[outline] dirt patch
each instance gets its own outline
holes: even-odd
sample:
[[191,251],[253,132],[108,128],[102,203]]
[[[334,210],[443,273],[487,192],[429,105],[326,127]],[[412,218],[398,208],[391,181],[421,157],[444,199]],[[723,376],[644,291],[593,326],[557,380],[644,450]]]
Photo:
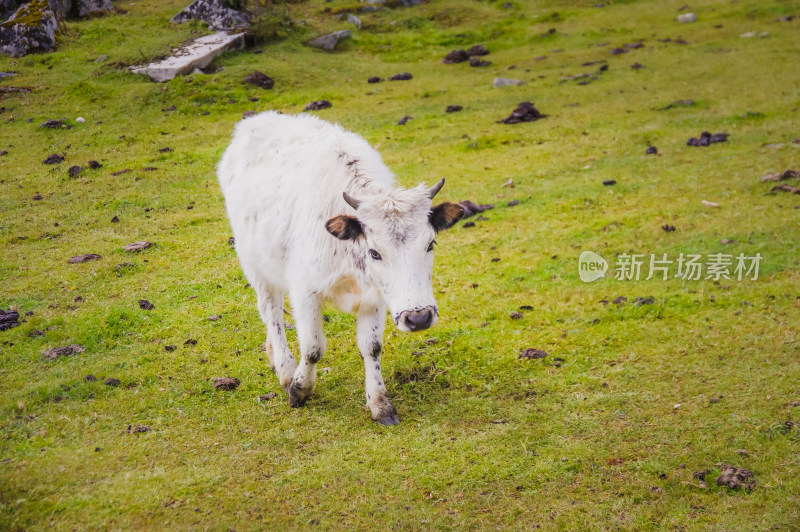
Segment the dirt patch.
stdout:
[[235,390],[239,386],[240,382],[237,378],[213,378],[213,384],[214,388],[218,390],[229,391]]
[[115,387],[120,385],[121,383],[122,382],[118,379],[114,378],[109,378],[105,381],[105,385]]
[[751,471],[744,469],[739,469],[731,465],[722,465],[721,474],[716,480],[716,484],[719,486],[726,486],[731,489],[737,489],[752,490],[756,482],[754,475]]
[[383,81],[383,79],[377,76],[372,76],[368,78],[367,82],[371,84],[373,84],[378,83]]
[[332,107],[331,101],[326,100],[321,100],[317,101],[314,101],[307,104],[304,108],[305,111],[312,111],[324,109]]
[[274,88],[274,80],[265,74],[259,71],[254,71],[254,72],[245,77],[243,81],[248,84],[254,85],[267,90]]
[[140,300],[139,299],[138,304],[141,309],[149,311],[154,309],[155,307],[150,301],[146,300]]
[[543,350],[535,348],[524,348],[520,350],[519,359],[543,359],[548,356],[547,352]]
[[607,186],[612,186],[617,184],[617,181],[612,179],[608,179],[610,180],[605,180],[601,183],[604,185]]
[[666,232],[674,232],[676,231],[676,227],[673,225],[668,224],[664,224],[663,226],[662,224],[662,230],[664,230]]
[[462,49],[451,50],[444,58],[443,61],[444,64],[451,64],[464,62],[470,60],[470,54],[466,50]]
[[399,73],[392,76],[388,78],[390,82],[391,81],[395,81],[410,80],[413,78],[412,74],[411,74],[407,72],[402,72],[404,73]]
[[687,146],[692,146],[703,147],[708,146],[711,144],[718,143],[727,142],[729,134],[725,133],[720,133],[712,134],[709,132],[705,131],[701,133],[700,138],[690,138],[687,142]]
[[494,208],[494,204],[484,204],[478,205],[473,202],[469,200],[464,200],[460,202],[464,212],[463,218],[468,218],[474,215]]
[[129,169],[123,169],[123,170],[112,172],[111,175],[116,177],[124,174],[130,173],[132,171]]
[[510,313],[509,316],[512,319],[520,319],[524,318],[524,314],[521,312],[515,312],[517,311]]
[[770,192],[782,191],[791,193],[796,194],[800,194],[800,187],[797,187],[786,184],[781,184],[771,188]]
[[46,159],[42,161],[42,164],[57,164],[63,162],[64,158],[65,158],[64,155],[54,154],[50,154]]
[[469,66],[472,67],[487,67],[493,64],[489,61],[479,59],[481,58],[475,57],[471,57],[469,61]]
[[646,154],[651,155],[656,155],[658,152],[657,147],[653,146],[648,146],[648,148],[646,150]]
[[11,310],[7,311],[7,312],[0,309],[0,331],[9,329],[20,325],[19,320],[19,315],[17,311]]
[[46,121],[39,126],[41,128],[55,129],[59,128],[66,127],[66,123],[65,120],[55,120],[51,119]]
[[175,151],[170,147],[164,147],[157,150],[161,153],[167,153]]
[[656,110],[663,111],[669,110],[675,108],[687,107],[691,107],[695,105],[695,101],[691,99],[685,99],[681,100],[678,100],[671,103]]
[[269,393],[262,395],[261,394],[258,398],[259,402],[266,402],[276,397],[277,397],[277,393],[273,392],[269,392]]
[[135,426],[129,425],[127,431],[131,434],[139,434],[148,432],[151,430],[149,426],[145,425],[137,425]]
[[478,44],[471,47],[466,51],[470,57],[477,56],[484,56],[490,53],[488,49],[483,45]]
[[786,171],[782,172],[772,173],[764,175],[759,179],[763,182],[776,181],[782,181],[792,179],[800,179],[800,171],[791,169],[787,169]]
[[154,245],[150,242],[146,241],[137,241],[132,243],[125,246],[124,250],[128,252],[138,252],[148,248]]
[[413,119],[413,117],[409,115],[406,115],[397,122],[397,125],[406,125],[408,121],[408,120]]
[[97,377],[92,374],[88,374],[84,377],[84,381],[89,382],[93,382],[97,381]]
[[72,264],[89,262],[90,261],[100,260],[101,256],[97,254],[90,253],[71,257],[66,261]]
[[634,301],[635,306],[651,305],[655,303],[655,300],[653,296],[649,296],[647,297],[636,297]]
[[67,346],[54,348],[42,352],[43,357],[48,360],[54,360],[60,357],[65,356],[69,356],[85,352],[86,348],[79,344],[72,344]]
[[458,105],[448,105],[446,108],[446,113],[458,112],[462,110],[464,106]]
[[102,168],[103,165],[97,161],[95,160],[91,160],[89,161],[88,162],[88,166],[92,169],[97,169]]
[[534,104],[528,101],[525,101],[520,103],[514,111],[507,117],[497,123],[514,124],[525,122],[532,122],[546,117],[547,116],[535,108]]
[[82,167],[77,165],[70,167],[68,171],[68,175],[71,177],[74,177],[81,173],[82,169]]

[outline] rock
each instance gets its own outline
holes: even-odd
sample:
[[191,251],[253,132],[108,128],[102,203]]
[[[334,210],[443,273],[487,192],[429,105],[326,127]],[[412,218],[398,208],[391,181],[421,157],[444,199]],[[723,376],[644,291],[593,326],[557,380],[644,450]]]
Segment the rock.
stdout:
[[82,171],[82,167],[80,166],[75,165],[75,166],[70,167],[68,171],[69,176],[72,177],[77,176]]
[[612,179],[608,179],[610,180],[603,180],[602,184],[606,186],[611,186],[616,185],[617,181]]
[[351,37],[351,32],[348,30],[340,30],[329,34],[318,37],[308,42],[308,45],[329,51],[333,51],[341,40]]
[[531,102],[525,101],[520,103],[516,109],[507,117],[499,122],[507,124],[516,124],[522,122],[529,122],[538,120],[547,117],[536,108]]
[[73,4],[77,4],[77,8],[78,16],[83,17],[97,14],[113,10],[113,6],[111,0],[78,0],[77,2],[73,2]]
[[171,56],[161,61],[142,66],[132,67],[131,72],[147,75],[154,81],[159,82],[168,81],[180,75],[190,74],[196,67],[202,69],[209,65],[214,58],[233,48],[241,48],[244,44],[244,33],[232,34],[223,31],[198,38],[178,50]]
[[311,111],[324,109],[332,107],[331,101],[326,100],[318,100],[320,101],[315,101],[308,104],[304,107],[304,111]]
[[55,129],[57,128],[66,127],[66,124],[64,120],[57,120],[49,119],[43,123],[38,127],[42,128]]
[[118,386],[122,383],[119,379],[113,378],[109,378],[105,381],[105,385],[111,386],[114,387]]
[[359,31],[362,27],[362,23],[361,19],[357,16],[353,14],[348,14],[347,18],[347,22],[354,25]]
[[469,63],[470,67],[486,67],[491,65],[492,63],[489,61],[481,60],[481,59],[477,57],[474,57],[470,58]]
[[148,248],[152,246],[152,243],[147,241],[136,241],[136,242],[129,244],[124,247],[124,250],[128,252],[136,252],[141,251]]
[[648,147],[646,150],[646,154],[650,155],[654,155],[658,153],[658,151],[656,147],[654,146],[648,146]]
[[43,199],[43,197],[42,195],[37,193],[31,198],[35,201],[39,201]]
[[467,50],[467,54],[471,57],[476,56],[483,56],[489,54],[489,50],[484,46],[479,44],[471,47]]
[[274,80],[260,71],[255,71],[244,78],[244,82],[250,84],[257,86],[264,89],[272,89],[274,85]]
[[469,221],[467,222],[465,222],[462,227],[465,228],[470,228],[475,226],[475,222]]
[[618,47],[617,47],[610,50],[610,54],[613,55],[619,55],[623,54],[628,53],[628,50],[624,48]]
[[470,60],[470,54],[466,50],[462,49],[457,49],[450,52],[444,57],[443,62],[445,64],[451,64],[464,62]]
[[623,44],[624,48],[631,49],[639,49],[644,47],[644,44],[640,42],[635,42],[633,43],[629,43]]
[[547,352],[543,350],[534,348],[524,348],[520,350],[518,358],[523,359],[542,359],[548,356]]
[[369,77],[367,81],[371,84],[378,83],[384,80],[381,78],[377,76],[371,76],[373,77]]
[[213,378],[213,384],[214,388],[218,390],[229,391],[235,390],[239,386],[240,382],[237,378]]
[[519,204],[519,200],[515,199],[515,200],[508,201],[507,204],[508,207],[513,207],[518,205]]
[[664,224],[663,226],[662,224],[662,230],[664,230],[666,232],[674,232],[676,231],[676,227],[673,225],[668,224]]
[[646,68],[645,66],[637,62],[633,63],[630,68],[635,70],[639,69]]
[[446,113],[449,113],[461,111],[464,107],[460,105],[448,105],[446,108]]
[[71,257],[68,259],[68,263],[72,264],[89,262],[90,261],[100,260],[101,256],[97,254],[89,253],[91,254],[85,254]]
[[697,22],[697,16],[693,13],[685,13],[678,15],[677,19],[679,23],[684,24]]
[[97,381],[97,377],[92,374],[88,374],[84,377],[84,381],[89,382],[93,382]]
[[201,20],[207,23],[210,29],[218,31],[221,30],[233,30],[237,28],[248,28],[250,25],[250,19],[248,15],[240,11],[228,8],[225,4],[224,0],[196,0],[174,16],[170,22],[175,23],[182,23],[194,19]]
[[43,357],[49,360],[54,360],[62,356],[69,356],[85,352],[85,347],[81,345],[77,344],[72,344],[67,346],[54,348],[42,352]]
[[521,80],[501,77],[496,77],[493,81],[493,87],[498,88],[498,87],[513,86],[519,86],[524,85],[525,82]]
[[250,110],[242,113],[242,119],[250,118],[251,117],[255,116],[256,112],[251,110]]
[[18,10],[18,5],[17,0],[0,0],[0,20],[5,21]]
[[175,151],[170,147],[163,147],[165,148],[160,148],[158,151],[161,153],[167,153]]
[[720,206],[719,203],[709,201],[705,200],[702,200],[701,203],[704,206],[708,208],[717,208]]
[[76,118],[76,123],[85,123],[85,118],[79,116],[79,117]]
[[751,490],[755,485],[755,479],[753,474],[751,471],[744,469],[739,469],[731,465],[722,465],[721,474],[716,480],[716,484],[719,486],[726,486],[731,489],[740,489]]
[[727,142],[729,134],[723,133],[712,134],[706,131],[701,133],[700,138],[691,138],[687,141],[687,145],[690,146],[704,147],[714,143],[718,143]]
[[213,315],[207,318],[210,321],[217,321],[223,317],[220,315]]
[[782,191],[787,192],[795,194],[800,194],[800,187],[796,187],[786,184],[781,184],[773,187],[769,192]]
[[154,309],[155,307],[150,301],[146,300],[140,300],[139,299],[138,304],[141,309],[149,311]]
[[0,331],[5,330],[16,327],[20,325],[19,320],[19,316],[18,312],[10,309],[7,312],[0,309]]
[[400,125],[406,125],[407,121],[414,118],[413,117],[409,115],[407,115],[400,119],[397,124]]
[[103,166],[102,164],[95,160],[91,160],[88,162],[88,166],[92,169],[98,169],[102,167]]
[[58,28],[58,18],[45,0],[34,0],[19,7],[16,11],[7,21],[0,24],[0,53],[14,57],[20,57],[32,52],[51,52],[55,50],[57,45],[56,38],[56,32]]
[[269,392],[269,393],[262,395],[260,395],[258,399],[260,403],[261,402],[265,402],[275,397],[277,397],[277,393],[273,392]]
[[0,150],[0,157],[8,155],[9,152],[6,150]]
[[131,426],[128,427],[128,432],[131,434],[137,434],[149,432],[151,430],[149,426],[145,425],[137,425],[133,427]]
[[388,80],[391,81],[406,80],[410,80],[413,78],[412,74],[411,74],[407,72],[402,72],[404,73],[398,73],[389,77]]

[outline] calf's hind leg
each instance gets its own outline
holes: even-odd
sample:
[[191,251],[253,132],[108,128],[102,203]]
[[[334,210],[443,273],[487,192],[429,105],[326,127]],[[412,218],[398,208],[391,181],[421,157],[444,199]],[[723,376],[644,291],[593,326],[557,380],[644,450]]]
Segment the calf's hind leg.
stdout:
[[288,392],[297,364],[294,357],[289,349],[285,333],[285,328],[283,318],[283,294],[265,284],[258,285],[254,284],[257,293],[259,313],[267,329],[266,351],[269,358],[272,371],[276,374],[283,389]]

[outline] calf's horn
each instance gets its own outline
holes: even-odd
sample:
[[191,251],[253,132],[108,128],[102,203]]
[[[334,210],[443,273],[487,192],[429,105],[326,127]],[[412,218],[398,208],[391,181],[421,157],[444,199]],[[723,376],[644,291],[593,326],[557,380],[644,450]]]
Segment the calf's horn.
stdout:
[[445,182],[445,178],[441,178],[435,185],[428,190],[428,194],[431,199],[440,191],[443,186]]
[[352,207],[352,208],[357,210],[360,204],[360,201],[350,196],[347,192],[343,192],[343,197],[346,203]]

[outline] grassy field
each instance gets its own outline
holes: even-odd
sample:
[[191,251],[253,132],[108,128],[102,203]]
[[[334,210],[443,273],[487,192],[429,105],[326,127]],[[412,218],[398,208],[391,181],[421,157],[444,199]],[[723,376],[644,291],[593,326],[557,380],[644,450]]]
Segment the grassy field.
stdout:
[[[0,530],[301,529],[424,529],[797,530],[800,526],[800,261],[800,195],[771,191],[760,176],[800,166],[800,1],[692,1],[696,24],[677,23],[681,1],[595,2],[434,0],[419,6],[361,14],[363,28],[333,54],[316,51],[303,44],[317,35],[349,26],[329,13],[355,3],[313,1],[289,6],[299,29],[285,41],[218,57],[211,72],[156,84],[125,69],[205,31],[201,25],[169,26],[168,19],[189,0],[119,2],[128,13],[69,23],[57,53],[0,59],[0,71],[16,72],[0,86],[29,87],[32,93],[0,93],[0,238],[0,309],[17,309],[25,322],[0,334]],[[373,423],[364,404],[363,365],[355,344],[354,317],[329,310],[328,346],[313,397],[303,409],[291,409],[265,359],[263,326],[229,240],[230,232],[213,170],[243,111],[301,112],[306,103],[325,98],[334,106],[315,113],[362,135],[377,147],[404,186],[448,178],[440,199],[496,204],[470,227],[459,225],[439,237],[433,283],[442,314],[439,325],[421,334],[402,334],[387,326],[382,372],[402,423],[389,429]],[[732,255],[731,279],[675,279],[679,254]],[[578,256],[589,249],[609,261],[608,277],[586,284],[578,277]],[[441,63],[446,52],[486,44],[488,67]],[[723,463],[753,471],[752,491],[716,485]],[[527,99],[548,117],[511,126],[498,122]],[[615,279],[615,268],[631,253],[645,258],[640,280]],[[737,279],[733,269],[738,255],[763,257],[757,278]],[[673,260],[669,280],[646,279],[651,254]],[[703,131],[730,133],[729,141],[700,148],[685,144]],[[41,352],[71,343],[86,346],[82,354],[46,361]],[[271,91],[241,83],[255,69],[277,80]],[[213,377],[237,377],[242,383],[233,393],[213,389]],[[414,79],[367,84],[367,77],[411,72]],[[99,261],[70,265],[66,259],[86,252],[102,255]],[[124,245],[142,239],[155,244],[140,253],[124,252]],[[492,88],[497,76],[522,79],[523,86]],[[73,128],[41,129],[44,120],[63,118]],[[519,359],[525,347],[545,350],[544,359]],[[67,155],[61,164],[41,164],[53,152]],[[140,309],[139,299],[152,301],[154,310]]]

